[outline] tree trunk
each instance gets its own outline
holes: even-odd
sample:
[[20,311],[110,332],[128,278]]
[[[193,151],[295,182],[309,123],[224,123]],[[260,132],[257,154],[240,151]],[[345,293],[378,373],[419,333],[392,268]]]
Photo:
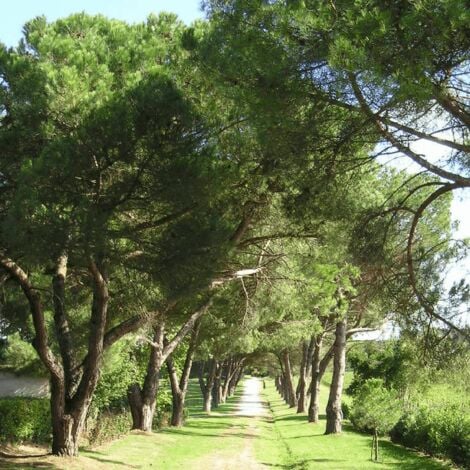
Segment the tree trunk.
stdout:
[[243,374],[244,364],[246,358],[241,358],[240,360],[236,362],[233,373],[232,377],[229,383],[228,394],[229,396],[233,396],[235,392],[235,390]]
[[133,420],[132,429],[136,429],[147,432],[152,432],[152,427],[153,419],[156,407],[156,402],[159,383],[160,372],[163,362],[163,353],[164,323],[160,322],[154,329],[153,341],[151,345],[150,355],[147,366],[147,371],[142,389],[137,383],[131,385],[128,392],[129,403]]
[[[147,371],[142,389],[138,384],[133,384],[130,388],[128,394],[129,402],[133,419],[133,425],[132,429],[137,429],[148,432],[152,431],[153,416],[155,412],[160,373],[162,365],[169,356],[183,340],[196,323],[208,309],[212,302],[210,297],[202,306],[191,315],[170,341],[165,341],[164,333],[165,329],[165,323],[163,317],[159,324],[154,327],[154,335],[151,344],[151,351],[147,367]],[[140,393],[140,399],[136,396]]]
[[320,367],[321,347],[322,349],[323,334],[319,334],[316,339],[312,361],[312,370],[311,393],[308,414],[308,422],[318,423],[319,419],[319,399],[321,378]]
[[184,401],[184,397],[177,377],[177,372],[173,362],[172,354],[166,360],[168,373],[170,381],[172,396],[172,413],[171,422],[170,422],[172,426],[182,426],[183,422]]
[[203,396],[203,410],[208,413],[211,412],[212,392],[214,385],[215,378],[217,371],[217,361],[214,359],[212,359],[208,377],[204,387]]
[[219,406],[221,393],[221,376],[223,368],[223,363],[217,363],[216,374],[215,373],[214,383],[212,389],[212,404],[215,409]]
[[332,382],[330,388],[329,398],[326,410],[327,421],[325,434],[341,433],[342,429],[342,411],[341,407],[343,384],[344,383],[346,342],[346,320],[342,320],[337,323],[336,327],[334,347],[334,362]]
[[281,354],[281,358],[283,365],[284,371],[285,385],[288,405],[292,408],[297,406],[297,401],[294,387],[293,382],[292,372],[289,353],[286,349]]
[[374,454],[375,460],[376,461],[378,461],[379,455],[379,445],[378,434],[377,429],[374,429],[375,450],[375,456]]
[[298,403],[297,404],[297,413],[302,413],[305,411],[306,395],[306,387],[309,369],[308,364],[311,363],[311,359],[309,359],[310,353],[312,349],[312,344],[314,341],[313,337],[309,342],[305,341],[303,343],[302,358],[300,368],[299,379],[297,388],[296,393]]
[[222,403],[225,403],[228,396],[229,390],[229,385],[234,373],[234,368],[233,364],[234,362],[232,358],[230,358],[227,364],[223,388],[222,387],[222,392],[221,399]]
[[55,299],[55,312],[56,332],[61,351],[61,357],[64,370],[62,377],[51,375],[51,413],[53,433],[52,453],[56,455],[78,456],[78,441],[83,428],[91,401],[99,379],[103,353],[103,344],[107,315],[107,309],[109,297],[106,279],[101,269],[91,260],[89,268],[93,281],[93,296],[90,320],[87,354],[83,360],[81,380],[76,386],[70,378],[74,376],[69,369],[72,351],[70,341],[65,313],[63,282],[65,278],[65,267],[66,257],[53,279],[53,293],[59,297]]

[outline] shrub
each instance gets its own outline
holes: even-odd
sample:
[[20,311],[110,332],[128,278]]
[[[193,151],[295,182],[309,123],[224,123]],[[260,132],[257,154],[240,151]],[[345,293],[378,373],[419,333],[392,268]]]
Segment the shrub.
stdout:
[[129,432],[132,424],[131,414],[126,410],[119,411],[115,410],[103,410],[95,418],[87,420],[87,435],[90,445],[100,445],[111,440],[116,439]]
[[399,403],[394,393],[386,388],[381,379],[368,379],[357,389],[350,412],[350,419],[353,425],[359,429],[373,434],[372,449],[372,456],[374,460],[378,460],[379,435],[389,432],[399,418],[400,414]]
[[403,416],[394,427],[390,434],[393,441],[425,452],[434,456],[447,457],[457,464],[470,469],[470,417],[464,408],[458,404],[445,404],[439,407],[421,406]]
[[17,443],[28,441],[36,443],[43,443],[50,440],[51,432],[51,420],[49,399],[44,399],[15,397],[13,398],[4,398],[0,399],[0,441],[4,442]]
[[166,381],[161,381],[163,382],[160,386],[157,398],[156,409],[153,422],[153,427],[158,429],[169,426],[172,410],[172,397],[171,392],[168,388]]
[[383,381],[379,379],[367,379],[356,391],[352,405],[349,411],[349,418],[354,426],[359,430],[369,432],[376,430],[380,434],[386,434],[395,424],[400,416],[400,412],[399,403],[394,392],[385,388]]

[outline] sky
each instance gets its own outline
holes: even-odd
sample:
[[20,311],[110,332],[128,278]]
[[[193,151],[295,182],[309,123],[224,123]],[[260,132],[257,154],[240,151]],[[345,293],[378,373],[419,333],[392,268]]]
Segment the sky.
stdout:
[[200,0],[11,0],[4,2],[0,19],[0,41],[9,47],[17,44],[22,34],[22,26],[28,21],[36,16],[43,15],[50,21],[67,16],[73,13],[84,11],[90,14],[102,14],[117,19],[125,20],[131,23],[144,21],[149,14],[164,11],[176,13],[187,25],[198,18],[202,18],[203,14],[200,8]]

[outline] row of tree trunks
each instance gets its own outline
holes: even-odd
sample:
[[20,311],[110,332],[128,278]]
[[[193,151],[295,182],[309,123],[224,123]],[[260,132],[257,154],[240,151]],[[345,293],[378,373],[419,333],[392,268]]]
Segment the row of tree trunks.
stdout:
[[[218,407],[220,403],[225,403],[226,399],[234,394],[236,388],[242,376],[245,359],[244,357],[238,359],[230,358],[224,362],[220,362],[213,358],[209,362],[201,361],[199,369],[199,382],[203,398],[203,410],[209,414],[212,408]],[[208,366],[207,377],[205,377],[206,373],[206,366]]]
[[[326,412],[327,421],[325,434],[341,433],[343,416],[341,406],[346,360],[346,344],[347,338],[354,330],[348,332],[346,318],[336,323],[334,343],[322,357],[322,348],[325,331],[312,337],[310,341],[302,343],[302,358],[297,389],[294,394],[292,379],[292,372],[288,350],[283,350],[279,356],[281,368],[281,374],[275,378],[275,387],[290,407],[297,406],[297,413],[304,412],[308,378],[311,369],[311,381],[309,389],[310,399],[308,410],[308,422],[319,423],[319,402],[320,384],[324,374],[330,362],[334,357],[332,382],[329,391],[329,397]],[[312,364],[309,371],[308,363]]]

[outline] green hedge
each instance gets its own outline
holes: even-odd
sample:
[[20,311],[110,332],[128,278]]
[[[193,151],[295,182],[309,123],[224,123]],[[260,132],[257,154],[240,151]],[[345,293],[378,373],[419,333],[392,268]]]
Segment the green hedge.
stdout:
[[392,430],[390,434],[393,441],[422,451],[430,455],[449,458],[458,465],[470,470],[470,417],[466,408],[457,404],[444,404],[439,407],[422,406],[402,417]]
[[87,436],[88,440],[91,445],[100,445],[106,442],[120,437],[128,433],[131,428],[132,422],[130,412],[126,410],[106,410],[99,413],[96,418],[88,418],[87,423]]
[[43,399],[15,397],[13,398],[0,398],[0,442],[18,443],[26,441],[37,443],[42,443],[50,441],[51,435],[51,420],[49,399]]

